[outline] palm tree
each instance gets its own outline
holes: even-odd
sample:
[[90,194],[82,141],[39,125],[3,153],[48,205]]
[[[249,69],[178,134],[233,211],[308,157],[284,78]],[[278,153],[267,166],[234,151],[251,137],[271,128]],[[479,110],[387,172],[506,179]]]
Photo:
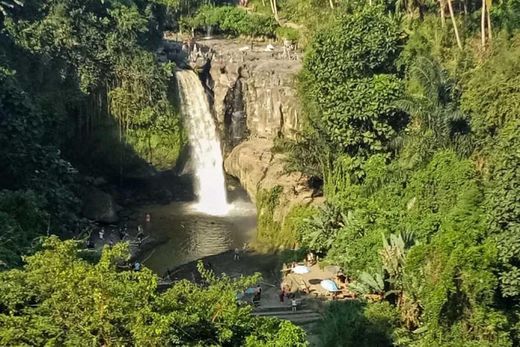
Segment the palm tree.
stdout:
[[492,0],[486,0],[486,12],[487,20],[488,34],[489,42],[491,42],[492,38],[492,33],[490,15],[490,11],[492,4]]
[[426,57],[419,57],[410,68],[408,75],[408,98],[399,101],[397,106],[412,116],[412,126],[417,132],[409,140],[414,141],[422,138],[425,133],[431,134],[434,148],[441,148],[454,147],[460,154],[468,154],[472,149],[471,139],[468,134],[469,127],[465,116],[458,110],[455,99],[456,91],[454,87],[454,83],[438,63]]

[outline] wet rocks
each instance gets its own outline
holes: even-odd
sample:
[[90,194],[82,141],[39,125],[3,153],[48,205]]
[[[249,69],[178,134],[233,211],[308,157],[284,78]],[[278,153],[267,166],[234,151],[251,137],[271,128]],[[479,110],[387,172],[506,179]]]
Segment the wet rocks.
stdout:
[[115,223],[119,221],[117,213],[121,208],[114,200],[112,196],[94,187],[89,187],[86,191],[83,198],[83,207],[82,212],[85,217],[92,220],[103,223]]

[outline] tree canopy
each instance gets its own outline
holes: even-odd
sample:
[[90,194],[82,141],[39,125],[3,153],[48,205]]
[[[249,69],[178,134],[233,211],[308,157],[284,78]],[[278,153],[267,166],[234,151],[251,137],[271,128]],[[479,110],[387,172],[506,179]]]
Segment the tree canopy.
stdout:
[[164,292],[158,293],[157,289],[158,277],[147,269],[137,272],[117,269],[128,257],[126,244],[119,243],[112,248],[105,247],[99,261],[92,263],[84,259],[84,253],[75,241],[61,241],[53,237],[46,240],[41,251],[25,259],[26,263],[23,268],[0,273],[0,341],[2,345],[41,345],[51,343],[59,345],[133,345],[146,346],[171,345],[194,346],[306,346],[305,336],[302,330],[288,323],[272,318],[258,318],[251,315],[251,307],[237,305],[236,294],[259,281],[259,275],[233,280],[227,277],[218,278],[198,264],[205,284],[200,285],[187,281],[180,281]]

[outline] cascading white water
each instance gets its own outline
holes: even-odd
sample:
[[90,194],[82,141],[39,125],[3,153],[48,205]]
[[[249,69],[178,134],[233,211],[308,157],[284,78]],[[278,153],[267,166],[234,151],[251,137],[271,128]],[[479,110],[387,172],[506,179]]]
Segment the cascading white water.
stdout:
[[212,116],[206,94],[199,78],[193,71],[181,70],[176,73],[180,92],[182,107],[191,147],[194,173],[195,194],[198,200],[195,208],[201,212],[213,215],[224,215],[229,212],[230,206],[227,201],[227,195],[223,167],[222,168],[223,158],[215,123]]

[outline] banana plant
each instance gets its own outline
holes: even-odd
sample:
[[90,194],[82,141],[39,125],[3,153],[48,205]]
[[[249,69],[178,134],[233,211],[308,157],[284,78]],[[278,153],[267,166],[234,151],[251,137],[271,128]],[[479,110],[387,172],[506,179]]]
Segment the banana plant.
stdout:
[[381,298],[386,296],[385,289],[385,282],[382,272],[371,274],[367,272],[362,272],[357,280],[349,284],[349,288],[354,292],[359,295],[365,295],[376,294],[380,296]]

